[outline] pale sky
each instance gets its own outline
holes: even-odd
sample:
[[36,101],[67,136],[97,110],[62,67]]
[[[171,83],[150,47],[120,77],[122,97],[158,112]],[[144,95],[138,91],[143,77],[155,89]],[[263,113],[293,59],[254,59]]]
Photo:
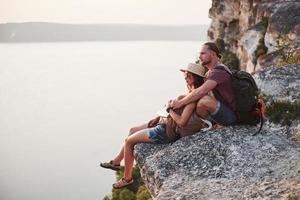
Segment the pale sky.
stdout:
[[180,24],[184,25],[193,24],[209,24],[208,11],[211,6],[211,0],[0,0],[0,23],[19,22],[46,22],[69,23],[120,23],[143,24]]

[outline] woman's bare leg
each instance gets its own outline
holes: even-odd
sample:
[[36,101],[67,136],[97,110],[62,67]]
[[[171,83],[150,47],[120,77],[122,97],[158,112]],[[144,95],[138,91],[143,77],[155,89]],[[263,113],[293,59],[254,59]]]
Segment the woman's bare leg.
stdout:
[[[113,164],[118,165],[120,164],[124,157],[124,143],[123,145],[117,156],[113,159]],[[137,126],[130,129],[129,132],[128,136],[129,136],[137,132],[138,131],[142,130],[147,128],[147,124],[142,124],[144,125]]]
[[124,147],[124,156],[125,164],[124,175],[124,179],[127,180],[127,181],[132,179],[132,171],[134,160],[133,149],[134,151],[134,145],[138,143],[150,143],[154,142],[149,138],[149,129],[143,129],[131,135],[126,139]]

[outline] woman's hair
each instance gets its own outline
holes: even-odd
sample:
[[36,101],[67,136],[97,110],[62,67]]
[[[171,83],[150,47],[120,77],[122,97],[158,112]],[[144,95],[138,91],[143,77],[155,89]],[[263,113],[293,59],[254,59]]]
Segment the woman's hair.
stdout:
[[204,82],[204,77],[198,75],[193,73],[191,73],[194,79],[194,83],[193,84],[195,88],[197,88],[201,86]]

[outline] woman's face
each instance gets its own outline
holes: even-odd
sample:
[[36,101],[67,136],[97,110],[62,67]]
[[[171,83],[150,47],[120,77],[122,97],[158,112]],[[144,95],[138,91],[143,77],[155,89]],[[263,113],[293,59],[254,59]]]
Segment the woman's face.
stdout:
[[194,76],[193,78],[192,73],[188,72],[184,72],[184,77],[186,81],[187,85],[192,85],[194,82]]

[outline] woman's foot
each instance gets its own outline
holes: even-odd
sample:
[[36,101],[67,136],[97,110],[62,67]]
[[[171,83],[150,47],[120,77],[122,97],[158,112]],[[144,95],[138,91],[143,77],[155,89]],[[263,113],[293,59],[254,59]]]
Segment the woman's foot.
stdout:
[[122,188],[130,185],[133,184],[134,180],[132,178],[128,180],[127,181],[124,177],[122,178],[117,182],[112,185],[114,189],[120,189]]
[[100,163],[100,166],[104,168],[111,169],[117,171],[121,169],[120,164],[114,164],[112,159],[111,161],[102,163]]

